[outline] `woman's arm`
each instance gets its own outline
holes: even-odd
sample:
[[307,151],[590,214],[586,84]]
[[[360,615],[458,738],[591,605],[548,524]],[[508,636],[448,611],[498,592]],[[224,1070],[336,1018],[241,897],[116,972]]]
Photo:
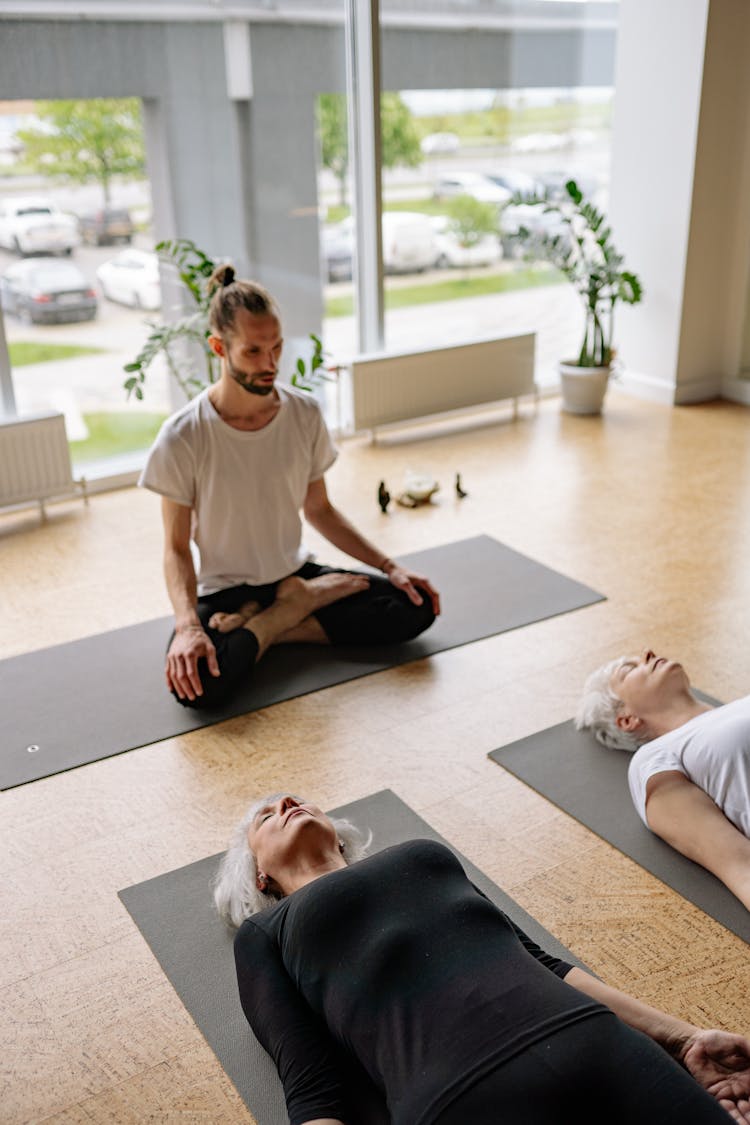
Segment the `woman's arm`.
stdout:
[[688,1039],[700,1030],[698,1027],[669,1015],[640,1001],[626,993],[604,983],[584,970],[574,967],[564,976],[565,982],[608,1007],[630,1026],[644,1033],[661,1045],[669,1054],[678,1059]]
[[750,910],[750,841],[724,815],[709,795],[678,771],[669,770],[652,775],[647,784],[646,795],[646,815],[649,828],[678,851],[716,875],[740,901]]
[[627,1024],[652,1038],[689,1071],[698,1083],[711,1094],[735,1121],[750,1124],[750,1041],[744,1037],[716,1029],[702,1029],[652,1007],[623,992],[604,983],[585,971],[575,967],[563,978],[571,986],[607,1006]]
[[348,1112],[341,1053],[323,1020],[313,1012],[286,971],[277,947],[268,934],[253,922],[245,922],[235,937],[234,949],[240,998],[244,1013],[259,1042],[272,1057],[283,1086],[291,1125],[310,1125],[314,1123],[344,1125]]

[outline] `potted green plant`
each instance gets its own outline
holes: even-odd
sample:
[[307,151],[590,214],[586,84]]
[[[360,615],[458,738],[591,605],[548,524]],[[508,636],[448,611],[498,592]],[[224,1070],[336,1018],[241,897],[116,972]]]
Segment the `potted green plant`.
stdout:
[[614,310],[619,301],[633,305],[641,300],[643,291],[637,276],[623,268],[624,257],[616,250],[604,214],[585,198],[574,180],[566,182],[563,199],[553,201],[547,194],[514,196],[514,203],[537,206],[559,217],[559,230],[555,233],[544,231],[533,233],[523,226],[517,234],[528,258],[549,261],[573,284],[583,303],[585,314],[583,338],[578,356],[559,362],[564,410],[579,414],[600,414],[616,354],[613,344]]
[[[158,356],[163,356],[170,374],[178,384],[186,397],[190,398],[218,379],[220,373],[219,360],[208,345],[209,327],[208,318],[211,296],[208,292],[208,282],[216,266],[215,262],[189,239],[160,241],[155,248],[161,259],[176,270],[187,293],[188,310],[173,322],[148,320],[151,331],[139,353],[124,369],[128,376],[123,385],[128,397],[132,394],[138,399],[143,399],[143,388],[150,366]],[[298,358],[290,380],[294,386],[309,392],[315,391],[322,381],[333,378],[326,374],[326,358],[321,341],[315,334],[310,334],[312,350],[309,360]],[[203,356],[202,368],[198,356]],[[189,344],[198,345],[188,349]]]

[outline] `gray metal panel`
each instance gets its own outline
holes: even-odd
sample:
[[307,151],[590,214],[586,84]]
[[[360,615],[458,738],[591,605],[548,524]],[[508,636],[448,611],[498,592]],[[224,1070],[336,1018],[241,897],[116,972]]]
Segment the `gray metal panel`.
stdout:
[[386,29],[383,33],[382,66],[382,87],[389,90],[414,89],[454,89],[533,87],[607,86],[613,84],[616,35],[614,30],[467,30],[425,28],[421,29]]
[[117,97],[124,96],[157,96],[163,87],[165,57],[164,38],[167,25],[155,23],[114,23],[106,21],[83,21],[7,20],[0,23],[0,99]]

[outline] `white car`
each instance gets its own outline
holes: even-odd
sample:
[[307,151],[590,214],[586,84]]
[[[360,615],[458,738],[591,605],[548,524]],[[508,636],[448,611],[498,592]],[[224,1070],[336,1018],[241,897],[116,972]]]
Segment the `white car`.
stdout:
[[475,172],[458,172],[448,174],[437,180],[433,192],[434,198],[438,200],[450,199],[462,195],[468,195],[480,201],[495,203],[501,206],[505,204],[510,200],[512,193],[507,189],[492,181],[488,176]]
[[129,248],[97,267],[96,274],[103,298],[136,308],[151,310],[158,309],[161,305],[161,293],[158,256],[154,253]]
[[514,194],[533,195],[543,194],[544,188],[541,182],[530,175],[512,168],[506,168],[487,173],[487,177],[495,183]]
[[[398,211],[385,211],[382,216],[382,234],[383,266],[385,271],[391,273],[421,272],[433,266],[438,256],[436,237],[430,217],[420,212]],[[333,226],[325,229],[321,240],[329,280],[339,280],[351,277],[354,246],[354,219],[350,216]]]
[[420,143],[420,149],[424,155],[445,154],[454,154],[459,151],[460,145],[460,139],[457,134],[449,132],[439,132],[425,136]]
[[80,241],[77,221],[74,216],[64,213],[50,200],[43,197],[0,198],[0,246],[22,255],[39,254],[59,254],[70,255]]
[[502,247],[497,236],[488,234],[482,235],[474,245],[469,247],[462,245],[458,235],[451,228],[450,219],[446,216],[437,216],[432,219],[438,250],[438,255],[435,264],[438,268],[467,268],[494,265],[502,259]]

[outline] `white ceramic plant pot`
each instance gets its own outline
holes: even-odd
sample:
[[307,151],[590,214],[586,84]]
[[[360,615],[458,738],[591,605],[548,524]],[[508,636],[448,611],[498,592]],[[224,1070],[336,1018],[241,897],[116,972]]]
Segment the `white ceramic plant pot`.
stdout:
[[560,362],[559,367],[564,411],[576,414],[597,414],[601,413],[610,373],[610,366],[594,367],[582,367],[570,362]]

